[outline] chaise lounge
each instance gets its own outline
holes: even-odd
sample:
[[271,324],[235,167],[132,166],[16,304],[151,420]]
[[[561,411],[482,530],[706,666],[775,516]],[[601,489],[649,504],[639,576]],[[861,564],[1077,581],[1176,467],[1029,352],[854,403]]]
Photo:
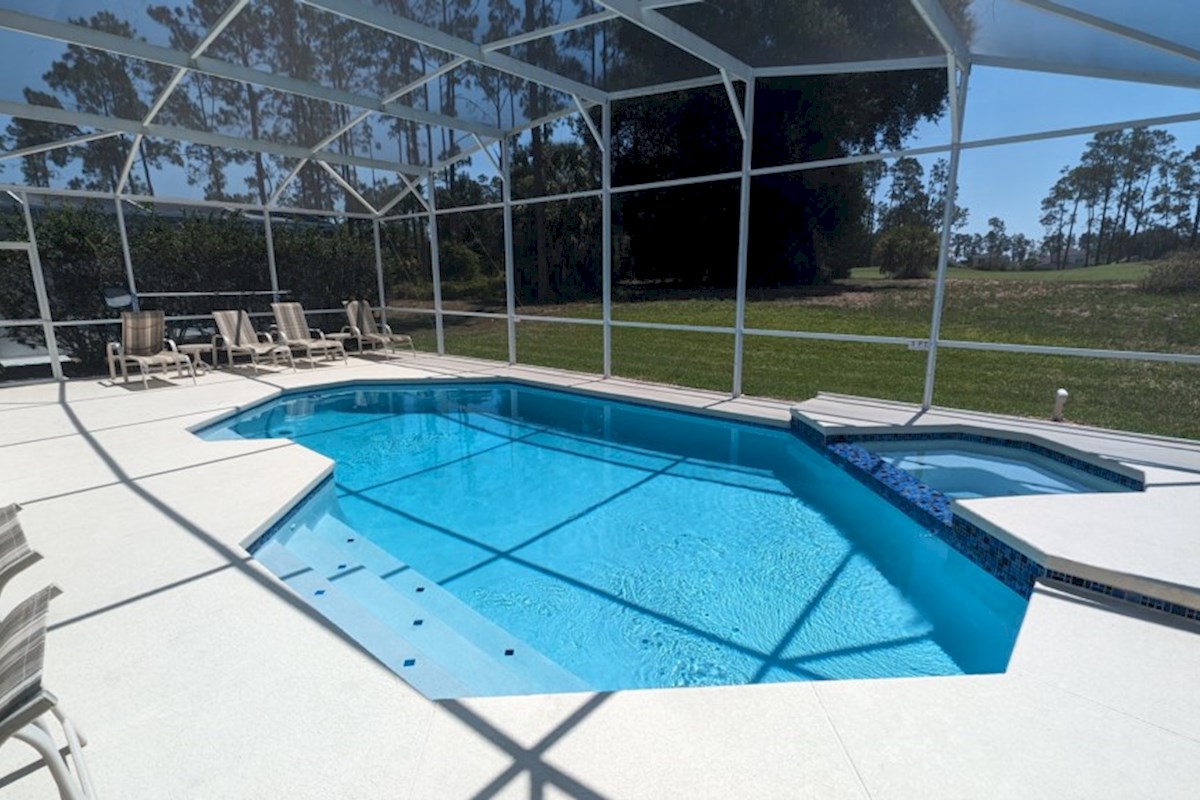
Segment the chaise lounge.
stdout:
[[398,351],[396,345],[406,345],[415,355],[415,349],[412,338],[408,335],[394,333],[389,325],[383,323],[382,330],[376,324],[370,305],[366,301],[350,300],[345,305],[349,325],[343,328],[343,333],[348,333],[357,342],[360,355],[366,346],[374,348],[382,347],[394,354]]
[[235,355],[249,355],[256,375],[258,373],[260,357],[270,357],[273,365],[280,366],[280,358],[284,357],[294,371],[295,366],[292,350],[289,346],[274,342],[269,334],[255,331],[248,315],[244,310],[214,310],[212,314],[218,330],[212,341],[214,364],[218,357],[219,350],[224,350],[227,354],[228,366],[233,367]]
[[278,335],[282,344],[294,350],[303,350],[311,366],[315,364],[315,354],[322,354],[329,360],[339,355],[345,363],[347,358],[342,341],[327,338],[322,331],[308,326],[304,310],[300,303],[293,302],[272,303]]
[[160,366],[164,374],[168,368],[174,366],[182,378],[185,366],[195,384],[195,369],[191,359],[179,351],[174,341],[165,336],[165,314],[161,310],[125,312],[121,314],[122,331],[120,343],[110,342],[107,347],[107,356],[110,378],[116,380],[116,367],[119,363],[124,382],[128,383],[128,364],[134,364],[139,368],[144,388],[148,388],[148,376],[153,367]]

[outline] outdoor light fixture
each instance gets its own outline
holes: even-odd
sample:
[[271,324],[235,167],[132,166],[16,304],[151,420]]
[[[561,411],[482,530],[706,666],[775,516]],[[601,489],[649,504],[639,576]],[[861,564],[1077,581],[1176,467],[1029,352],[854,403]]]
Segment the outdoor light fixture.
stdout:
[[1063,421],[1063,414],[1065,403],[1069,397],[1069,392],[1064,388],[1059,388],[1056,392],[1056,399],[1052,419],[1054,421]]

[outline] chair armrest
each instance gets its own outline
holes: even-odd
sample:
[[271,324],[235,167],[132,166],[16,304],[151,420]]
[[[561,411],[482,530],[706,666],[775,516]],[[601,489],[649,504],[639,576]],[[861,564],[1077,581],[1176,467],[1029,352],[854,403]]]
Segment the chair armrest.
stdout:
[[325,339],[325,335],[322,330],[311,328],[309,330],[310,336],[314,336],[319,339]]
[[168,339],[164,339],[164,344],[168,350],[174,352],[178,352],[177,346],[174,340],[170,338],[166,338]]
[[275,343],[274,339],[270,333],[258,331],[257,334],[259,340],[265,343]]
[[215,352],[219,348],[224,346],[224,339],[220,333],[212,335],[210,344],[214,351]]
[[354,337],[358,338],[362,338],[362,333],[360,329],[356,326],[352,325],[342,327],[341,333],[348,333]]
[[392,335],[395,333],[389,324],[384,323],[380,325],[380,328],[385,334]]

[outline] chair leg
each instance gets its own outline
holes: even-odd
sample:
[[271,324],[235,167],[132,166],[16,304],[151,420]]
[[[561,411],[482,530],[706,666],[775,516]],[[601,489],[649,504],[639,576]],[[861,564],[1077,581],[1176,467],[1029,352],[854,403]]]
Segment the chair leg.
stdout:
[[90,800],[83,788],[69,770],[56,744],[42,723],[32,723],[13,734],[14,738],[29,744],[41,755],[58,787],[62,800]]
[[74,768],[86,797],[95,799],[96,795],[94,784],[88,767],[82,753],[82,749],[87,743],[86,737],[65,714],[58,704],[51,709],[54,716],[58,719],[68,743],[69,750]]

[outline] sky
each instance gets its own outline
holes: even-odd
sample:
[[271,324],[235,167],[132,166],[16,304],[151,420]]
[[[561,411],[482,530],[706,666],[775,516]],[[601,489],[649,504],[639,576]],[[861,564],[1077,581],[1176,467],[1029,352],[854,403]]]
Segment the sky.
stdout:
[[[1054,75],[976,66],[971,75],[963,137],[967,141],[1036,131],[1186,113],[1200,113],[1200,90],[1153,86],[1127,82]],[[964,151],[960,169],[960,203],[969,209],[968,232],[984,232],[989,216],[1004,218],[1010,234],[1019,232],[1040,239],[1039,206],[1062,167],[1076,164],[1090,135]],[[0,99],[20,100],[20,86],[40,84],[40,76],[62,47],[46,40],[0,31],[0,60],[7,79],[0,91]],[[48,10],[44,0],[9,0],[6,5],[61,18],[105,3],[83,0],[67,3],[50,0]],[[182,168],[156,177],[158,193],[200,198],[200,187],[187,186]],[[907,144],[913,147],[948,143],[948,120],[936,123],[922,125]],[[1200,144],[1200,121],[1167,127],[1178,139],[1177,146],[1187,151]],[[118,0],[117,5],[138,16],[146,3],[141,0]],[[0,175],[0,181],[19,183],[19,170],[11,163]],[[471,172],[493,172],[487,159],[475,158]],[[937,156],[921,158],[927,171]]]

